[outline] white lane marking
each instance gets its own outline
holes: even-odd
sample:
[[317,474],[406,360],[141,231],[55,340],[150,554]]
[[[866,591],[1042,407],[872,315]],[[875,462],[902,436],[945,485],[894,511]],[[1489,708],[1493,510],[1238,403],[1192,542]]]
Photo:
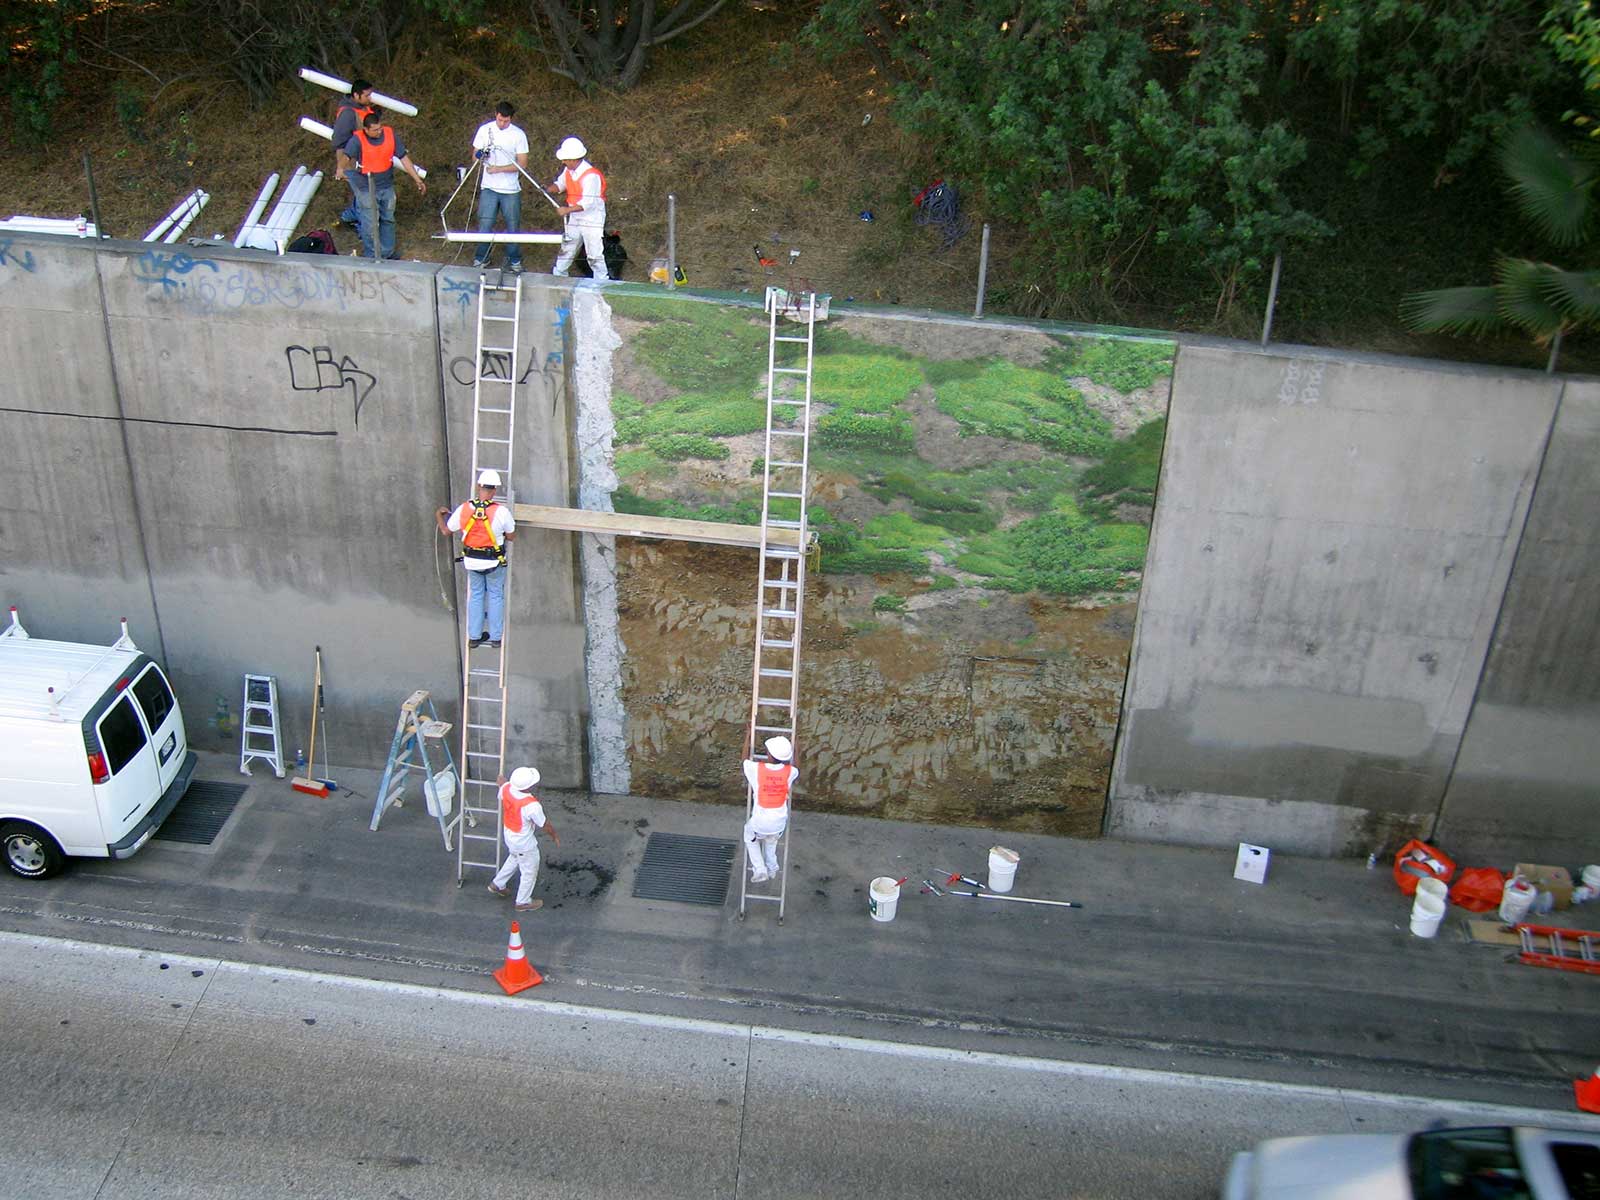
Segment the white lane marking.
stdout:
[[1204,1074],[1084,1063],[799,1031],[737,1023],[620,1010],[526,997],[512,997],[328,974],[295,968],[277,967],[0,931],[0,943],[55,953],[66,951],[135,960],[158,960],[188,968],[235,971],[265,978],[277,977],[336,988],[502,1008],[520,1008],[579,1019],[786,1044],[1100,1080],[1248,1092],[1293,1098],[1348,1101],[1443,1111],[1504,1124],[1547,1124],[1554,1120],[1567,1128],[1600,1130],[1600,1118],[1574,1112],[1315,1085],[1292,1084]]

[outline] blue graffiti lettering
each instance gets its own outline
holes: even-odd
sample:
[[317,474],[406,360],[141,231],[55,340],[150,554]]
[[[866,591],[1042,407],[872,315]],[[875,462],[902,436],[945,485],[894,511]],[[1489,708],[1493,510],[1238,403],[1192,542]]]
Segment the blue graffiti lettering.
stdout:
[[186,276],[202,266],[215,273],[219,270],[218,265],[211,260],[194,258],[183,252],[168,253],[151,250],[145,252],[136,260],[133,269],[133,276],[141,282],[160,284],[164,293],[180,290],[186,286],[177,277]]
[[12,250],[13,239],[0,240],[0,267],[14,264],[21,267],[24,272],[33,273],[35,269],[35,260],[31,250],[24,251],[20,256]]
[[459,307],[463,310],[467,308],[478,293],[479,285],[476,281],[458,280],[445,280],[443,291],[444,296],[456,295]]

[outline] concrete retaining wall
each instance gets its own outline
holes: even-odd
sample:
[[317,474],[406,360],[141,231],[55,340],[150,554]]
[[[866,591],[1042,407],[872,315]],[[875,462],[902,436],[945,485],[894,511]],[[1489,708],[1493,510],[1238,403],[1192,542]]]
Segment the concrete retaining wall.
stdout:
[[[1600,557],[1592,520],[1600,505],[1600,385],[1524,374],[1245,347],[1184,345],[1177,361],[1161,481],[1111,779],[1105,831],[1127,837],[1222,844],[1245,838],[1286,851],[1363,854],[1418,831],[1471,860],[1599,858],[1596,728],[1600,726]],[[280,677],[286,749],[304,741],[313,645],[324,647],[333,762],[381,763],[399,702],[417,686],[433,689],[445,719],[457,718],[459,570],[433,527],[433,507],[462,498],[468,477],[476,274],[452,268],[303,258],[14,236],[0,241],[0,445],[0,594],[40,637],[111,641],[118,615],[169,665],[198,745],[235,749],[241,674],[260,670]],[[628,573],[693,551],[592,544],[581,563],[577,536],[525,530],[515,549],[511,612],[512,758],[534,760],[554,787],[654,786],[632,748],[650,740],[650,715],[626,707],[642,639],[666,637],[640,620]],[[520,501],[605,507],[610,476],[607,358],[619,331],[600,292],[574,320],[570,286],[543,278],[526,284],[517,373],[523,379],[512,487]],[[1017,705],[1013,690],[972,687],[972,728],[982,733]],[[873,639],[852,628],[837,647],[867,671],[904,674],[905,661],[874,660]],[[992,771],[983,736],[946,775]],[[582,413],[567,384],[574,360],[584,361]],[[854,724],[829,736],[854,746],[863,734]]]
[[1222,845],[1241,839],[1316,854],[1364,853],[1433,827],[1461,741],[1559,395],[1560,382],[1536,376],[1184,346],[1179,353],[1158,502],[1107,820],[1107,831],[1122,836]]

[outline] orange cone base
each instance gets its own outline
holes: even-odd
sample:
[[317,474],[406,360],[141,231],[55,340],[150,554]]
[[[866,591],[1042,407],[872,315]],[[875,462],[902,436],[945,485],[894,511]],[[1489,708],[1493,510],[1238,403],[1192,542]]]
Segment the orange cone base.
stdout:
[[523,958],[519,961],[509,961],[501,968],[493,972],[493,976],[508,995],[513,995],[533,987],[543,982],[543,977]]
[[1576,1101],[1578,1108],[1584,1111],[1594,1113],[1600,1113],[1600,1072],[1586,1080],[1573,1081]]

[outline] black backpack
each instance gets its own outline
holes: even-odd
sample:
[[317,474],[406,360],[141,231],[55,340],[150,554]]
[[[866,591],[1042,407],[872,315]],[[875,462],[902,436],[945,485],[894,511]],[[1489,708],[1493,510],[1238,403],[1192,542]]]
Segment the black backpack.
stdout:
[[291,242],[287,248],[287,252],[295,253],[336,255],[338,253],[331,233],[323,228],[309,231]]
[[[619,281],[622,277],[624,264],[628,261],[628,254],[622,245],[619,231],[603,232],[602,239],[604,260],[610,279]],[[584,247],[580,244],[577,255],[571,270],[573,276],[592,277],[594,273],[588,262]]]

